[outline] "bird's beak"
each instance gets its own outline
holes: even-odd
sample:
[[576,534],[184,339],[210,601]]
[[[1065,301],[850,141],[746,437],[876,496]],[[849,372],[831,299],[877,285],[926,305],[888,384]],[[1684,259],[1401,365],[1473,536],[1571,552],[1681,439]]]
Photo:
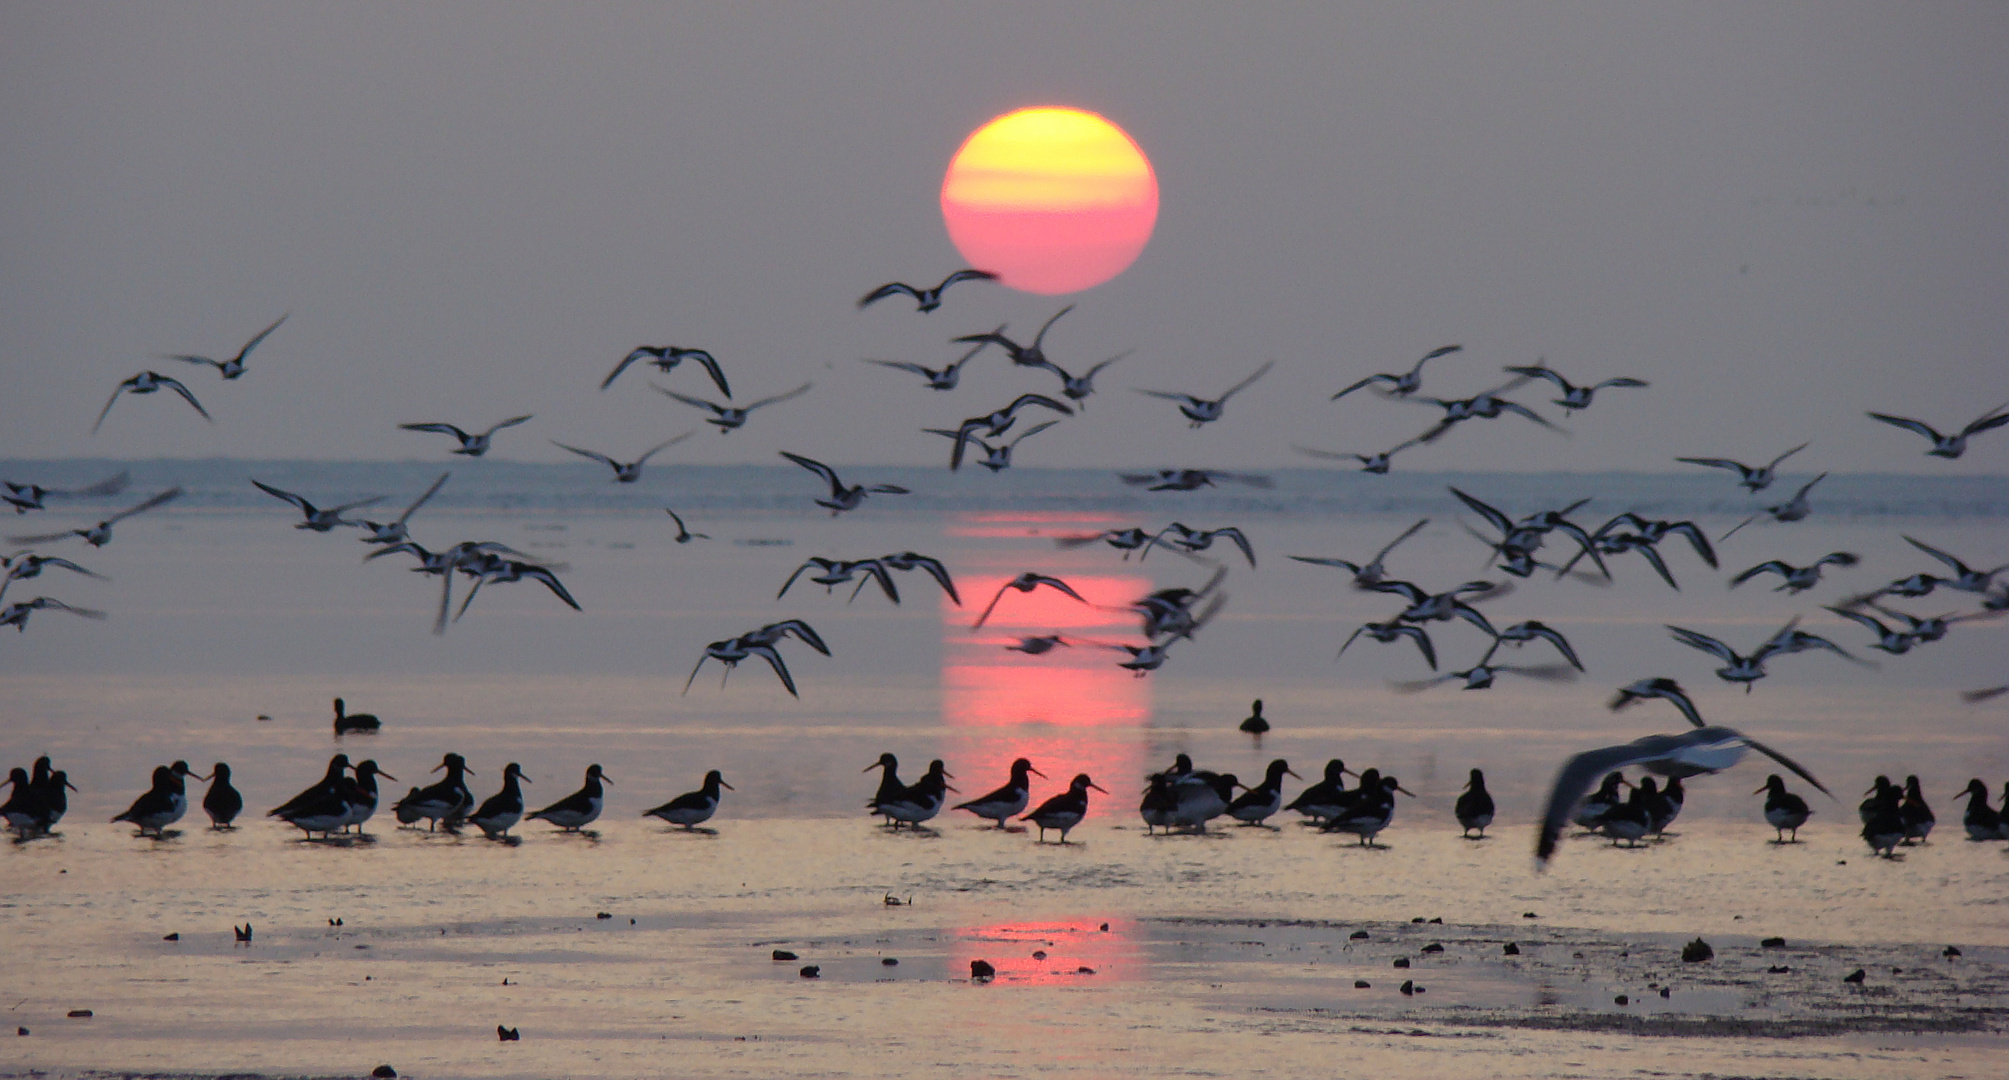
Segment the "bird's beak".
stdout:
[[463,764],[463,771],[468,775],[477,775],[477,771]]
[[398,778],[382,770],[377,770],[377,775],[378,775],[396,782]]
[[208,781],[211,779],[211,775],[205,774],[196,774],[191,771],[187,774],[192,778],[204,781]]
[[1046,778],[1046,775],[1035,768],[1029,768],[1029,771],[1033,774]]
[[434,768],[431,772],[436,773],[444,770],[447,767],[443,761],[442,763]]
[[948,785],[944,785],[946,790],[950,792],[960,793],[958,789]]
[[1752,794],[1762,793],[1768,790],[1769,784],[1754,790]]
[[612,779],[603,772],[600,776],[600,780],[606,784],[613,784]]
[[1295,773],[1294,770],[1287,769],[1285,774],[1301,780],[1304,778]]
[[521,783],[532,783],[531,779],[520,772],[516,773],[518,778]]
[[66,779],[64,782],[65,787],[72,791],[76,791],[80,793],[80,789]]
[[1352,770],[1344,767],[1341,770],[1342,775],[1353,777],[1357,779],[1359,778],[1359,774]]
[[733,786],[725,782],[721,779],[720,783],[721,787],[731,790],[737,790]]
[[1395,790],[1413,798],[1416,797],[1414,793],[1407,790],[1399,785],[1398,784]]
[[881,762],[876,762],[876,761],[863,769],[860,772],[868,772],[873,768],[878,768],[883,767]]

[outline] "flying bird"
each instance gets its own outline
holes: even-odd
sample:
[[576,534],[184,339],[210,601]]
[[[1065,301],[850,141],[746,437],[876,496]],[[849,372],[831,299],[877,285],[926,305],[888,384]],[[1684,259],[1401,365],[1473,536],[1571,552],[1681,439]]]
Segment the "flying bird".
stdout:
[[1957,590],[1985,595],[1992,588],[1994,576],[2009,570],[2009,563],[1986,571],[1974,569],[1947,553],[1908,536],[1902,536],[1908,543],[1945,564],[1953,571],[1954,577],[1936,579],[1938,583]]
[[1138,550],[1151,542],[1153,534],[1136,527],[1113,529],[1094,534],[1055,537],[1055,545],[1066,550],[1101,541],[1116,549],[1124,552],[1123,559],[1127,562],[1130,552]]
[[1040,368],[1049,366],[1043,351],[1043,339],[1045,334],[1057,320],[1072,310],[1076,305],[1070,304],[1060,310],[1042,325],[1030,345],[1022,346],[1005,336],[1003,326],[992,332],[964,336],[953,339],[956,343],[995,343],[1004,349],[1013,363],[1020,366]]
[[1528,620],[1510,626],[1500,631],[1497,641],[1518,645],[1538,639],[1551,643],[1577,671],[1582,672],[1584,668],[1570,644],[1561,633],[1537,620]]
[[365,520],[354,522],[369,534],[362,538],[364,543],[379,544],[397,543],[409,538],[407,523],[413,513],[433,497],[449,478],[450,473],[443,472],[425,492],[406,508],[398,518],[389,523],[381,523]]
[[1916,433],[1932,441],[1934,445],[1925,453],[1951,460],[1961,457],[1971,436],[2009,424],[2009,402],[2005,402],[1968,424],[1962,430],[1950,435],[1943,435],[1921,421],[1873,412],[1865,414],[1874,419]]
[[1786,451],[1763,466],[1757,467],[1746,466],[1730,459],[1677,457],[1676,461],[1711,467],[1732,470],[1740,474],[1739,484],[1754,494],[1769,486],[1775,480],[1775,471],[1778,465],[1810,444],[1803,443]]
[[685,360],[691,360],[703,366],[723,395],[730,398],[731,394],[727,381],[716,359],[706,349],[669,346],[643,346],[633,349],[602,382],[600,389],[604,391],[621,373],[638,360],[645,360],[667,375]]
[[39,577],[46,566],[55,566],[99,580],[108,580],[104,576],[71,561],[59,557],[38,555],[27,549],[0,559],[0,567],[5,569],[6,573],[0,576],[0,598],[4,598],[7,588],[15,581]]
[[615,482],[632,483],[638,480],[643,465],[655,454],[688,438],[695,433],[695,429],[660,443],[649,449],[633,462],[624,463],[600,453],[572,446],[553,440],[554,445],[586,458],[602,462],[613,469]]
[[891,282],[880,286],[858,300],[857,306],[862,309],[881,299],[895,295],[908,295],[917,302],[917,313],[933,312],[941,305],[943,293],[951,286],[960,282],[974,280],[995,280],[998,274],[969,267],[953,272],[936,286],[917,288],[902,282]]
[[959,595],[945,566],[937,559],[910,551],[883,556],[877,561],[888,569],[905,572],[919,569],[929,574],[955,605],[961,606]]
[[1755,681],[1766,676],[1764,665],[1771,656],[1788,654],[1814,648],[1827,649],[1855,663],[1855,658],[1827,639],[1797,630],[1797,616],[1778,632],[1747,655],[1740,654],[1718,639],[1676,626],[1666,626],[1675,640],[1721,659],[1727,665],[1716,670],[1715,674],[1724,681],[1742,684],[1748,694]]
[[91,430],[95,434],[112,407],[122,394],[145,395],[154,393],[164,388],[173,390],[189,403],[205,420],[213,423],[213,419],[187,387],[176,379],[147,370],[121,382],[110,396]]
[[17,514],[24,514],[29,511],[46,509],[44,500],[50,498],[97,497],[116,494],[124,490],[130,482],[130,471],[122,471],[117,475],[89,486],[72,490],[52,489],[36,484],[17,484],[10,481],[0,481],[0,485],[6,489],[4,494],[0,494],[0,501],[12,506]]
[[1384,475],[1390,471],[1393,455],[1412,446],[1419,445],[1422,441],[1421,437],[1410,439],[1388,450],[1369,455],[1334,452],[1293,444],[1292,449],[1312,457],[1330,460],[1353,460],[1361,463],[1361,472],[1377,475]]
[[1396,547],[1429,524],[1430,519],[1426,518],[1416,522],[1379,551],[1366,564],[1356,564],[1344,559],[1321,557],[1289,556],[1294,560],[1310,564],[1344,568],[1353,575],[1354,584],[1368,586],[1380,581],[1387,575],[1382,561]]
[[1426,354],[1405,374],[1382,373],[1368,376],[1334,394],[1329,400],[1337,400],[1352,392],[1377,382],[1385,382],[1391,385],[1387,392],[1393,396],[1404,397],[1414,393],[1420,389],[1420,375],[1423,365],[1432,359],[1462,351],[1462,345],[1452,345],[1435,349]]
[[112,516],[88,528],[68,530],[51,534],[28,536],[8,536],[8,543],[27,545],[51,542],[73,536],[80,536],[93,547],[103,547],[111,540],[113,526],[118,522],[159,506],[182,495],[183,489],[177,486],[155,495],[135,506]]
[[925,431],[958,440],[958,449],[967,442],[973,442],[985,452],[985,458],[977,463],[995,473],[1010,467],[1014,449],[1019,442],[1032,435],[1056,425],[1060,421],[1046,421],[1021,431],[1008,442],[997,445],[990,444],[980,437],[963,431],[952,431],[944,429],[924,429]]
[[865,362],[922,375],[930,389],[938,391],[950,391],[957,388],[962,368],[969,360],[982,351],[987,343],[979,343],[943,369],[931,369],[915,363],[867,358]]
[[1829,474],[1824,471],[1798,490],[1787,502],[1765,508],[1760,514],[1754,514],[1723,534],[1717,542],[1726,540],[1735,533],[1763,516],[1768,515],[1776,522],[1789,523],[1802,520],[1811,514],[1811,506],[1807,497],[1810,490]]
[[102,611],[72,606],[46,596],[40,596],[32,600],[12,603],[0,609],[0,627],[13,626],[19,631],[25,631],[25,625],[30,615],[37,610],[58,610],[93,620],[104,620],[108,615]]
[[295,523],[295,528],[327,533],[337,526],[355,526],[360,523],[344,519],[340,516],[343,511],[369,505],[382,501],[383,496],[376,496],[347,503],[327,509],[320,509],[300,495],[282,490],[252,479],[252,483],[261,490],[294,506],[302,512],[304,520]]
[[[1139,560],[1148,555],[1149,547],[1153,545],[1168,547],[1189,554],[1208,550],[1216,539],[1225,538],[1235,544],[1245,556],[1252,570],[1257,564],[1250,542],[1239,528],[1230,526],[1212,530],[1196,530],[1175,521],[1159,532],[1146,547]],[[1179,534],[1169,540],[1164,538],[1171,533]]]
[[399,429],[451,435],[461,443],[460,447],[451,453],[473,457],[482,457],[490,449],[491,439],[496,431],[523,423],[533,418],[531,413],[502,421],[479,433],[471,434],[449,423],[437,422],[400,424]]
[[1073,415],[1073,410],[1066,405],[1040,394],[1024,393],[1004,407],[986,415],[965,419],[953,434],[955,445],[952,451],[951,466],[952,471],[959,469],[966,444],[981,430],[984,436],[999,437],[1012,427],[1020,410],[1027,407],[1038,405],[1066,415]]
[[710,535],[690,532],[682,519],[673,509],[665,508],[665,513],[669,515],[678,527],[678,535],[674,538],[676,543],[684,544],[693,539],[711,539]]
[[473,574],[475,580],[454,619],[459,620],[484,584],[508,583],[531,579],[544,584],[550,592],[575,611],[583,610],[568,592],[551,567],[523,561],[505,559],[491,555],[485,563],[475,567],[462,566],[462,571]]
[[742,407],[715,404],[698,398],[688,396],[651,383],[652,387],[665,395],[691,406],[711,411],[714,415],[704,421],[718,427],[723,435],[743,426],[752,411],[761,407],[793,399],[810,390],[814,384],[808,383],[784,393],[757,400]]
[[1163,399],[1179,402],[1179,412],[1188,418],[1190,427],[1196,428],[1220,418],[1227,400],[1259,379],[1273,367],[1274,361],[1267,361],[1246,378],[1228,389],[1215,399],[1204,399],[1190,394],[1134,388],[1139,393]]
[[224,380],[235,380],[242,376],[246,369],[245,362],[252,350],[289,317],[289,313],[280,318],[250,339],[235,356],[225,362],[198,355],[180,354],[169,355],[165,358],[201,365],[210,365],[216,367]]
[[1230,481],[1261,489],[1268,489],[1274,486],[1272,479],[1266,475],[1199,469],[1161,469],[1154,473],[1137,474],[1129,473],[1118,474],[1123,482],[1135,486],[1144,486],[1149,491],[1192,491],[1204,486],[1216,486],[1215,480]]
[[971,628],[980,628],[988,618],[1007,591],[1031,592],[1042,585],[1055,589],[1085,604],[1090,603],[1064,581],[1058,578],[1027,571],[1003,584]]
[[1080,407],[1086,397],[1091,396],[1094,392],[1093,379],[1105,368],[1131,354],[1135,349],[1121,352],[1092,366],[1081,376],[1072,375],[1058,365],[1048,361],[1044,366],[1062,379],[1062,394]]
[[1338,655],[1342,655],[1355,640],[1364,634],[1378,642],[1389,643],[1405,637],[1414,641],[1432,671],[1437,670],[1437,662],[1434,646],[1422,626],[1405,623],[1397,619],[1381,623],[1369,622],[1358,627],[1341,645]]
[[834,470],[820,462],[782,450],[782,456],[817,474],[831,487],[829,499],[815,499],[816,504],[830,509],[832,517],[858,507],[869,494],[908,494],[909,490],[893,484],[880,484],[869,487],[862,485],[844,485]]
[[1497,396],[1527,381],[1523,375],[1514,381],[1467,399],[1442,399],[1417,396],[1408,400],[1435,405],[1444,410],[1444,415],[1438,424],[1417,437],[1417,441],[1428,444],[1435,441],[1457,424],[1476,419],[1495,419],[1505,412],[1515,413],[1551,430],[1562,430],[1527,407]]
[[1736,575],[1728,584],[1733,588],[1763,573],[1777,573],[1783,581],[1774,590],[1796,594],[1811,588],[1818,584],[1823,566],[1831,564],[1846,568],[1857,565],[1860,560],[1856,555],[1846,552],[1832,552],[1807,566],[1794,566],[1781,560],[1771,560],[1752,567]]
[[1574,411],[1588,408],[1596,392],[1607,387],[1645,387],[1650,384],[1638,379],[1629,377],[1614,377],[1594,384],[1581,386],[1574,385],[1539,360],[1534,366],[1509,366],[1502,369],[1508,372],[1553,382],[1563,396],[1551,403],[1563,408],[1566,416]]

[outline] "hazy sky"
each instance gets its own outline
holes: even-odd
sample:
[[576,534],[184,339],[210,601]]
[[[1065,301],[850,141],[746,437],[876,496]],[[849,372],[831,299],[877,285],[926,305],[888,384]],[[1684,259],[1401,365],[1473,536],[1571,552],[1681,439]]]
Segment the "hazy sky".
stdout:
[[[1500,365],[1544,358],[1567,375],[1646,377],[1650,391],[1611,391],[1562,438],[1509,415],[1398,458],[1398,468],[1662,469],[1676,453],[1761,459],[1810,438],[1804,469],[2009,473],[2009,429],[1985,435],[1955,464],[1924,457],[1925,441],[1863,418],[1866,407],[1956,428],[2009,396],[2009,7],[1987,4],[1092,4],[659,4],[6,4],[0,16],[0,351],[0,456],[442,457],[445,440],[394,429],[402,421],[538,418],[497,438],[497,456],[556,461],[550,437],[629,456],[701,419],[631,374],[602,394],[597,382],[636,343],[702,345],[718,354],[742,399],[818,382],[726,438],[707,430],[658,461],[775,461],[780,447],[841,463],[943,460],[948,442],[924,433],[1053,383],[990,352],[946,395],[859,358],[948,361],[950,337],[1006,323],[1027,333],[1064,301],[964,285],[933,315],[852,303],[881,280],[933,280],[959,264],[936,205],[942,171],[964,136],[992,116],[1032,103],[1086,107],[1124,125],[1155,163],[1163,198],[1156,238],[1128,273],[1087,294],[1048,339],[1049,354],[1077,369],[1126,348],[1085,413],[1022,447],[1021,465],[1309,465],[1289,445],[1378,450],[1428,426],[1425,407],[1327,395],[1364,373],[1397,370],[1439,344],[1468,349],[1427,369],[1426,391],[1461,397],[1494,384]],[[170,398],[122,400],[96,438],[88,428],[113,385],[147,366],[186,379],[217,417],[213,427]],[[1271,358],[1277,368],[1199,432],[1132,386],[1216,393]],[[223,355],[288,310],[241,382],[151,356],[184,351]],[[688,367],[657,381],[702,396],[712,388]]]

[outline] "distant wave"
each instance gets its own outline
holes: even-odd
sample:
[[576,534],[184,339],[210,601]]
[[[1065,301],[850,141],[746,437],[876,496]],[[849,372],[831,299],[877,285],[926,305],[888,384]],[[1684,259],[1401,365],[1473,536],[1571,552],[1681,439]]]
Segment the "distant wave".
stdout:
[[[1016,468],[994,475],[981,470],[839,465],[847,482],[899,483],[914,494],[874,498],[865,514],[1011,511],[1164,517],[1203,514],[1408,516],[1448,512],[1446,487],[1453,484],[1515,516],[1593,498],[1575,518],[1588,524],[1625,510],[1666,517],[1741,517],[1787,497],[1812,474],[1784,476],[1759,496],[1746,495],[1730,477],[1711,471],[1668,473],[1508,473],[1398,472],[1379,477],[1355,471],[1294,468],[1269,471],[1275,487],[1262,490],[1229,484],[1193,492],[1149,492],[1124,484],[1114,470]],[[252,477],[326,504],[380,494],[393,515],[444,470],[453,476],[428,508],[470,511],[519,510],[578,513],[654,512],[658,510],[822,512],[809,499],[826,491],[810,473],[790,465],[651,465],[635,485],[614,484],[605,468],[589,464],[537,464],[485,459],[417,462],[160,459],[0,460],[0,479],[56,487],[87,484],[126,469],[133,474],[131,491],[89,504],[117,505],[133,496],[179,483],[187,492],[178,509],[258,509],[280,505],[248,483]],[[1817,515],[1849,518],[1997,518],[2009,516],[2009,476],[1835,475],[1824,480],[1811,496]],[[51,502],[51,513],[63,514],[64,504]]]

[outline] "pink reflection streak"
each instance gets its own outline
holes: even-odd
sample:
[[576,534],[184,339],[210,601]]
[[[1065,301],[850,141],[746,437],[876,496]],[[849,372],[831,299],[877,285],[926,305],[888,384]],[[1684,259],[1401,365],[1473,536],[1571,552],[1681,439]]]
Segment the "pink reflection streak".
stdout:
[[[1135,946],[1133,921],[1115,918],[1090,917],[1079,919],[999,924],[958,929],[950,952],[955,970],[967,973],[970,960],[983,959],[997,969],[996,981],[1025,985],[1094,985],[1111,981],[1136,981],[1144,976],[1145,961]],[[1036,950],[1048,954],[1043,960],[1030,956]],[[1093,968],[1094,975],[1079,972],[1079,967]]]

